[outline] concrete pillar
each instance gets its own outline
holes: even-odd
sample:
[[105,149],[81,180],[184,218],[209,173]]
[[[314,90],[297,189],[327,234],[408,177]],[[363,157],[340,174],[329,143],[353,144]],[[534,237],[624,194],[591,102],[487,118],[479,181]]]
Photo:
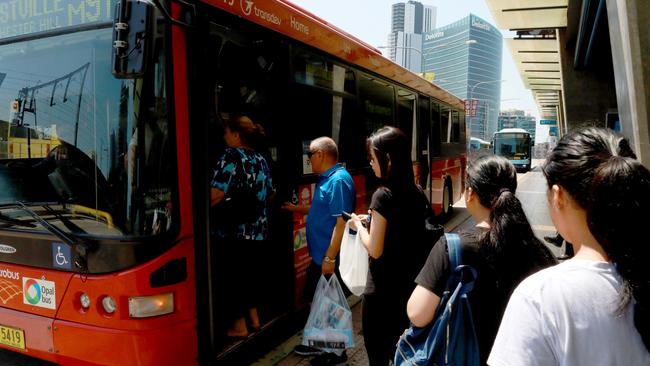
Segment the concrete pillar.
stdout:
[[637,155],[646,166],[650,166],[650,129],[648,123],[650,112],[650,35],[647,30],[650,23],[650,2],[646,0],[607,0],[607,8],[612,55],[619,115],[623,134],[629,138]]
[[[576,41],[569,38],[565,29],[559,29],[558,32],[560,45],[564,45],[564,50],[560,51],[563,92],[563,98],[567,132],[579,127],[591,126],[604,127],[606,113],[617,106],[617,101],[612,73],[612,67],[609,63],[608,57],[594,57],[592,66],[582,69],[574,69],[574,60],[576,49]],[[607,48],[603,47],[606,53]]]

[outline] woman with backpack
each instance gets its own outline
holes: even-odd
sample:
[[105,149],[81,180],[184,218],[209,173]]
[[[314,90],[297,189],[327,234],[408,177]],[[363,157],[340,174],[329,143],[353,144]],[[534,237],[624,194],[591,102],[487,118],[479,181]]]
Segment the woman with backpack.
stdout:
[[[521,280],[540,269],[556,264],[552,254],[540,240],[536,238],[518,199],[515,195],[517,184],[516,168],[506,159],[499,156],[485,155],[470,163],[467,170],[466,188],[464,197],[467,208],[476,224],[472,229],[459,232],[462,263],[473,267],[477,273],[477,279],[469,297],[478,342],[481,363],[485,364],[510,294]],[[426,327],[433,321],[436,310],[446,288],[447,281],[454,268],[450,268],[447,243],[443,235],[431,251],[424,266],[415,280],[417,285],[408,302],[407,312],[412,324],[418,327]]]
[[373,194],[370,206],[370,225],[368,230],[361,224],[368,219],[364,216],[351,215],[350,227],[357,232],[370,257],[367,285],[363,295],[362,324],[365,345],[370,365],[388,365],[395,353],[395,346],[400,334],[410,324],[404,310],[409,296],[414,287],[413,280],[424,261],[423,253],[429,250],[425,241],[425,216],[428,205],[427,198],[415,183],[411,158],[410,141],[402,131],[394,127],[383,127],[371,135],[366,142],[371,167],[375,175],[380,181],[380,186]]
[[488,361],[489,365],[650,365],[650,268],[648,264],[650,249],[645,231],[650,203],[650,172],[637,160],[626,139],[610,130],[602,128],[588,128],[565,135],[548,157],[543,170],[548,186],[547,198],[551,217],[560,234],[574,245],[575,253],[574,257],[554,267],[543,270],[524,280],[514,291],[506,310]]

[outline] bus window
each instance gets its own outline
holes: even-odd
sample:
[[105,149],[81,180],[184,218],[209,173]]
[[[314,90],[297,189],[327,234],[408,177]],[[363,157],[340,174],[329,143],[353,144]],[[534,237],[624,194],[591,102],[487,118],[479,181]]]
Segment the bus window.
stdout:
[[432,145],[431,146],[430,157],[439,157],[441,154],[441,131],[441,122],[440,105],[437,103],[431,103],[431,138],[430,140]]
[[364,75],[359,78],[359,94],[361,101],[364,123],[365,121],[365,131],[364,136],[368,136],[373,132],[379,128],[388,125],[393,125],[393,115],[394,95],[393,86],[381,81]]
[[295,53],[292,63],[294,80],[299,83],[307,85],[321,87],[335,91],[355,94],[354,73],[349,69],[335,64],[329,61],[305,51],[295,48]]
[[214,101],[216,105],[217,119],[221,120],[236,115],[246,115],[267,129],[272,127],[277,110],[277,102],[281,95],[271,92],[280,81],[281,73],[285,70],[282,65],[286,64],[286,59],[281,61],[283,47],[276,42],[256,34],[245,32],[237,33],[225,31],[223,27],[212,23],[210,27],[211,42],[209,46],[210,50],[208,64],[217,66],[210,70],[213,86],[209,91],[214,91],[215,95]]
[[452,130],[451,125],[452,121],[451,114],[451,109],[447,107],[442,107],[440,113],[441,117],[440,121],[441,133],[441,140],[443,143],[447,143],[451,142],[451,138]]
[[461,126],[460,121],[459,112],[454,110],[455,111],[451,111],[451,115],[452,117],[451,122],[451,126],[449,142],[454,142],[452,143],[460,142],[461,140]]
[[415,94],[399,88],[397,96],[397,125],[407,136],[411,136],[411,160],[415,162],[417,158],[415,134],[417,130],[415,125],[416,121],[416,110],[415,105],[416,99]]
[[459,127],[459,142],[462,141],[467,141],[467,134],[465,120],[465,114],[461,112],[458,113]]

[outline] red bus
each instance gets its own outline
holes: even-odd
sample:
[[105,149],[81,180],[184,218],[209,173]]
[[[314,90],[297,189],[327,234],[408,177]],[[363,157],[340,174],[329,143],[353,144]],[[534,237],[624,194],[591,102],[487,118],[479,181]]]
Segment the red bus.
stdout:
[[[379,51],[288,2],[277,0],[134,1],[124,0],[49,0],[34,2],[0,2],[0,122],[13,127],[56,133],[58,143],[44,156],[6,156],[0,163],[0,348],[61,364],[148,365],[179,365],[248,362],[304,325],[306,306],[301,300],[304,272],[310,260],[306,250],[304,218],[279,209],[282,201],[309,203],[317,176],[311,172],[305,148],[313,138],[325,135],[333,137],[340,147],[340,157],[352,174],[357,188],[357,211],[364,212],[375,185],[365,151],[365,137],[383,125],[396,125],[413,138],[412,155],[417,180],[428,191],[436,214],[446,214],[463,193],[466,158],[466,131],[463,101],[383,57]],[[229,300],[223,289],[229,274],[219,272],[223,261],[247,260],[223,256],[224,248],[211,236],[209,223],[219,219],[209,209],[209,185],[216,159],[224,147],[221,121],[235,114],[246,114],[268,131],[266,153],[277,194],[269,214],[270,230],[266,264],[259,268],[261,330],[235,342],[225,336],[224,306]]]

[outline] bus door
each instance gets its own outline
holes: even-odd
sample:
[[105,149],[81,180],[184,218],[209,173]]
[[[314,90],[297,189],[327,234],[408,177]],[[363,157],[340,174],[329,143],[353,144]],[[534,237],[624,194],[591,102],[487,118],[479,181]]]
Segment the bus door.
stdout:
[[[288,46],[261,31],[234,18],[221,14],[210,18],[207,37],[204,42],[196,42],[193,52],[196,56],[198,67],[194,81],[201,92],[196,95],[201,112],[196,114],[207,125],[197,126],[199,133],[193,133],[194,153],[205,171],[203,189],[209,194],[201,196],[208,200],[214,171],[226,148],[223,136],[225,120],[237,116],[246,116],[264,128],[265,138],[254,148],[267,160],[275,192],[268,192],[267,217],[267,240],[253,241],[245,250],[221,238],[220,229],[230,214],[221,206],[210,207],[203,203],[206,210],[203,215],[210,232],[206,241],[206,262],[203,266],[209,279],[206,283],[211,294],[203,316],[210,320],[211,350],[218,360],[245,343],[242,339],[227,336],[227,331],[241,314],[246,318],[250,336],[246,339],[255,339],[274,321],[292,311],[293,275],[291,217],[289,213],[280,209],[282,202],[289,199],[287,178],[292,158],[299,156],[284,140],[291,136],[291,124],[287,114],[286,102],[289,98],[285,92]],[[250,284],[251,299],[257,310],[261,327],[260,333],[253,328],[247,309],[234,309],[231,296]],[[241,283],[245,277],[250,283]]]

